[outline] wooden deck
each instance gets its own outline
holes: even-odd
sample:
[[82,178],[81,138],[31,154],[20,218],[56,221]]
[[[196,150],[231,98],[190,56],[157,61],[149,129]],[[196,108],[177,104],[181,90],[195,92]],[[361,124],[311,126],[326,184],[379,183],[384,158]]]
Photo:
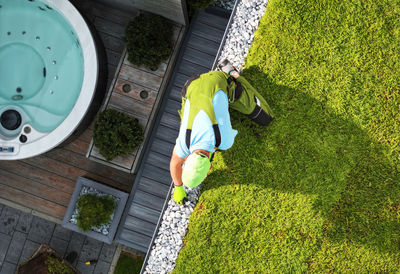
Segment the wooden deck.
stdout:
[[[78,139],[68,145],[54,149],[40,156],[18,161],[0,161],[0,202],[18,205],[61,222],[78,177],[82,176],[119,189],[126,192],[130,192],[134,180],[134,176],[89,160],[85,157],[92,135],[92,129],[88,128]],[[78,8],[95,26],[106,48],[108,64],[108,87],[113,78],[124,48],[122,38],[124,34],[124,27],[133,16],[104,6],[94,1],[80,0],[74,0],[73,2]]]
[[168,194],[172,184],[169,169],[169,164],[172,151],[179,130],[180,122],[178,111],[181,105],[181,89],[188,78],[193,75],[207,72],[211,70],[224,34],[225,29],[229,19],[229,14],[216,13],[216,8],[201,12],[194,18],[186,35],[169,84],[164,94],[162,105],[155,122],[153,130],[136,178],[135,182],[116,236],[116,241],[120,243],[143,252],[148,252],[153,236],[156,231],[158,222],[165,204],[168,199]]

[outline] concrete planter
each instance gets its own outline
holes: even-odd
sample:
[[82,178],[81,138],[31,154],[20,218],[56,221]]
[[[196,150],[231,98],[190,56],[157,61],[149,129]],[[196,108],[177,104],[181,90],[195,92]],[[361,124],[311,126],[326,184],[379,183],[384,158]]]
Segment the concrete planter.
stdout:
[[[83,234],[87,236],[106,243],[111,244],[113,240],[118,227],[119,222],[125,206],[128,196],[128,194],[110,187],[103,185],[91,180],[79,176],[75,188],[62,223],[62,226],[67,229]],[[77,201],[81,193],[83,187],[89,187],[94,189],[99,192],[110,195],[114,197],[118,200],[117,204],[108,234],[106,235],[99,232],[93,231],[84,232],[78,228],[78,226],[70,221],[73,214],[75,210]]]

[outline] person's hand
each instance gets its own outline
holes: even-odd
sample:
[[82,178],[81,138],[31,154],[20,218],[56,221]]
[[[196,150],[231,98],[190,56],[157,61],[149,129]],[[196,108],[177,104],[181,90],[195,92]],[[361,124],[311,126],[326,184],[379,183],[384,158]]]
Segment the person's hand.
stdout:
[[175,184],[174,189],[173,198],[176,203],[182,205],[187,196],[184,188],[183,185],[179,186],[176,186]]

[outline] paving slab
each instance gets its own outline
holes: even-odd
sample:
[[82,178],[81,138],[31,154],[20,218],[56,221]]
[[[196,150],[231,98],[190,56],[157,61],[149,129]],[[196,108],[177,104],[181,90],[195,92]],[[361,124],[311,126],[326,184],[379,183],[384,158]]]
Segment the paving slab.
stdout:
[[11,241],[12,237],[6,234],[0,233],[0,267],[1,267],[3,263],[9,246]]
[[13,233],[18,221],[21,211],[15,209],[5,205],[0,216],[0,232],[1,232],[10,236],[12,236]]
[[58,223],[55,227],[54,234],[53,232],[53,237],[57,237],[57,238],[68,241],[70,240],[72,235],[72,231],[64,228],[60,225]]
[[84,262],[89,260],[96,259],[99,257],[100,253],[103,243],[94,239],[87,237],[86,238],[82,247],[82,249],[79,256],[79,261],[80,261]]
[[83,274],[92,274],[94,272],[95,266],[96,265],[87,265],[83,262],[78,262],[77,266],[75,267]]
[[28,239],[37,243],[44,243],[48,244],[49,243],[52,236],[54,229],[55,225],[56,224],[36,216],[34,216],[32,221],[30,230],[28,235]]
[[99,260],[105,261],[106,262],[111,263],[117,246],[116,244],[103,244],[103,245],[102,249],[100,253]]
[[99,260],[96,264],[95,266],[94,273],[95,274],[107,274],[109,270],[110,266],[110,263],[108,262],[103,261]]
[[21,212],[19,219],[19,220],[16,226],[16,230],[24,233],[28,233],[33,219],[33,215],[29,213],[23,212]]
[[12,238],[5,260],[10,263],[17,264],[19,261],[27,236],[27,235],[28,234],[17,231],[15,231]]
[[68,246],[68,241],[63,240],[53,236],[52,239],[50,241],[50,247],[54,249],[60,256],[64,257],[65,254]]
[[27,261],[40,246],[41,245],[37,243],[30,240],[26,240],[21,256],[19,260],[18,264],[20,264]]
[[12,263],[6,262],[5,261],[1,269],[0,273],[3,274],[15,274],[17,269],[17,265]]
[[[73,231],[67,250],[66,254],[73,251],[77,252],[77,253],[79,257],[85,238],[85,236],[81,234],[74,232]],[[73,264],[75,266],[77,265],[78,259],[78,257]]]

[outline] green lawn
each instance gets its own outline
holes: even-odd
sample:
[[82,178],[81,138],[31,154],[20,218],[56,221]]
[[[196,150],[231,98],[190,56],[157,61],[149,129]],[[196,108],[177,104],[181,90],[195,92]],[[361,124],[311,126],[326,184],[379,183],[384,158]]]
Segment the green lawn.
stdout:
[[233,126],[240,131],[233,147],[217,155],[212,174],[206,180],[201,197],[190,219],[189,230],[176,263],[176,273],[301,272],[399,272],[400,266],[400,48],[400,2],[380,0],[327,1],[317,0],[270,0],[246,62],[247,68],[243,74],[266,98],[275,112],[275,120],[268,128],[259,127],[240,114],[232,113]]

